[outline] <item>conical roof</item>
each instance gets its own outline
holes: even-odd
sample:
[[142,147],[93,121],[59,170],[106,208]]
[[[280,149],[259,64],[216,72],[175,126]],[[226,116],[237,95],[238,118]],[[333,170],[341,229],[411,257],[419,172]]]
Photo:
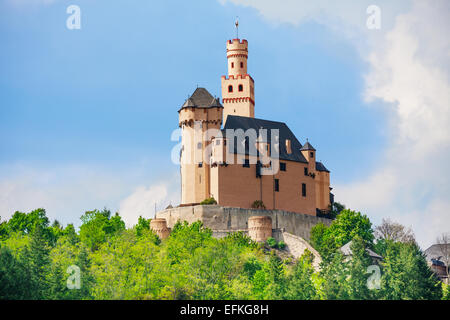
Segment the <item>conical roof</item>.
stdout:
[[185,102],[181,108],[194,107],[202,108],[217,107],[223,107],[220,102],[220,99],[218,98],[213,97],[205,88],[198,87],[193,93]]
[[314,151],[316,151],[316,149],[307,141],[300,150],[309,151],[309,150]]

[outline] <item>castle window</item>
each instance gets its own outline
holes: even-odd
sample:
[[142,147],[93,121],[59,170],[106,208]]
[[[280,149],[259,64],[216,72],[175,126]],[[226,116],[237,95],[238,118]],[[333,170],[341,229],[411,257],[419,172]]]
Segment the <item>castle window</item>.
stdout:
[[308,176],[308,169],[306,166],[304,169],[304,175],[307,176]]
[[280,171],[286,171],[286,163],[280,162]]
[[234,68],[234,62],[231,62],[231,68]]
[[241,83],[238,87],[239,92],[242,92],[243,90],[243,86]]
[[304,183],[302,183],[302,196],[305,197],[306,197],[306,184]]
[[203,164],[201,161],[199,164],[198,162],[198,167],[201,168],[202,168]]
[[275,192],[279,192],[279,179],[275,179],[274,182],[275,180],[275,186],[274,184],[275,190]]
[[251,168],[250,167],[249,159],[244,159],[244,162],[243,167],[247,168]]
[[233,92],[233,87],[234,86],[230,85],[228,87],[228,92]]
[[202,149],[202,144],[200,141],[197,145],[197,149]]
[[216,145],[220,145],[220,140],[217,140],[216,143]]
[[243,68],[244,67],[243,62],[240,62],[240,67]]
[[310,152],[310,156],[311,158],[314,157],[314,152]]

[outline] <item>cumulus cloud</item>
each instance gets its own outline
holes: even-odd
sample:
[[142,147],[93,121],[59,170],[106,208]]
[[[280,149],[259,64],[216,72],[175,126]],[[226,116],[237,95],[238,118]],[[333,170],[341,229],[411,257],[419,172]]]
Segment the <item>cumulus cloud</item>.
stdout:
[[168,172],[168,178],[163,182],[155,183],[155,186],[141,187],[136,189],[137,181],[142,180],[145,168],[120,172],[92,166],[68,165],[51,168],[39,168],[21,165],[12,165],[1,168],[0,172],[7,173],[0,177],[0,216],[2,220],[8,219],[16,211],[28,212],[37,208],[45,208],[49,218],[58,220],[64,224],[73,223],[79,227],[81,215],[88,210],[107,208],[114,212],[119,211],[128,226],[132,226],[140,215],[149,218],[153,216],[155,201],[159,211],[165,203],[177,203],[178,186],[175,178]]
[[426,245],[431,244],[439,233],[448,231],[450,227],[450,201],[448,197],[450,186],[448,179],[450,175],[450,95],[449,68],[450,40],[446,34],[450,29],[448,18],[450,2],[438,1],[416,1],[410,13],[398,15],[394,28],[385,35],[385,39],[371,54],[368,60],[372,69],[366,77],[366,89],[365,96],[368,101],[380,99],[390,106],[390,144],[382,159],[383,166],[365,180],[336,188],[338,196],[353,206],[368,210],[374,214],[398,217],[399,221],[408,224],[413,223],[420,242]]
[[450,24],[448,18],[450,3],[445,0],[415,1],[376,1],[382,13],[382,30],[377,33],[369,33],[365,23],[367,6],[373,1],[327,1],[323,0],[312,1],[224,0],[220,2],[255,7],[265,19],[277,23],[289,23],[296,25],[309,21],[315,21],[347,36],[369,66],[369,71],[365,78],[366,86],[363,94],[367,102],[382,101],[389,124],[388,147],[380,152],[379,166],[364,179],[346,184],[335,185],[334,191],[337,199],[350,207],[365,212],[377,223],[384,217],[389,217],[413,228],[420,244],[425,247],[433,242],[439,233],[448,232],[450,227],[450,200],[448,196],[450,185],[448,178],[450,174],[450,39],[448,35]]
[[156,209],[156,211],[160,211],[170,204],[173,204],[179,202],[178,193],[174,192],[178,189],[171,187],[169,183],[165,182],[147,187],[140,186],[130,195],[121,202],[119,212],[128,227],[131,227],[137,223],[139,216],[148,217],[146,218],[153,217]]

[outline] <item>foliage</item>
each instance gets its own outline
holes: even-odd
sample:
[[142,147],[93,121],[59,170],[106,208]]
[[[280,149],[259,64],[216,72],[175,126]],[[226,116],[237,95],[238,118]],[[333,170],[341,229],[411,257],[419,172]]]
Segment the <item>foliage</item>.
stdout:
[[263,202],[264,201],[259,200],[255,200],[252,204],[251,207],[255,209],[266,209],[266,207]]
[[450,286],[444,283],[442,283],[442,300],[450,300]]
[[268,245],[272,248],[276,248],[277,246],[277,242],[273,237],[269,237],[266,241]]
[[209,197],[211,198],[208,198],[204,200],[199,204],[203,205],[216,205],[217,203],[217,202],[213,197]]
[[383,298],[396,300],[400,299],[405,300],[440,299],[442,295],[441,286],[437,278],[428,266],[424,255],[416,243],[410,243],[394,242],[388,241],[387,244],[386,254],[382,263],[383,273],[381,280],[381,289]]
[[[242,232],[233,232],[221,239],[212,237],[212,231],[199,222],[176,222],[168,239],[162,241],[150,230],[150,220],[140,217],[137,224],[128,230],[118,214],[112,216],[108,209],[88,211],[84,214],[79,233],[71,223],[64,228],[57,220],[50,225],[43,208],[26,213],[16,212],[11,219],[0,224],[0,299],[196,299],[201,300],[224,299],[292,299],[296,300],[333,299],[449,299],[449,286],[441,285],[429,268],[422,253],[416,244],[383,239],[379,239],[373,248],[382,251],[384,259],[381,263],[381,289],[369,290],[367,286],[367,267],[372,263],[366,249],[371,247],[373,238],[370,221],[365,216],[345,209],[329,227],[319,224],[311,230],[311,243],[323,253],[320,273],[313,265],[313,254],[307,250],[297,261],[284,260],[273,250],[266,251]],[[72,267],[80,268],[80,289],[67,286]],[[352,257],[344,257],[338,249],[341,244],[352,239]],[[274,247],[282,248],[284,243],[269,238],[268,242]]]
[[80,237],[81,241],[87,245],[91,250],[95,250],[99,248],[100,244],[104,242],[109,238],[114,235],[124,230],[125,230],[125,223],[121,219],[117,212],[115,216],[111,217],[111,212],[105,208],[103,211],[95,210],[91,211],[87,211],[81,218],[82,222],[83,222],[80,228]]
[[356,237],[360,237],[368,247],[372,247],[374,238],[373,234],[372,225],[368,217],[359,213],[345,208],[332,223],[328,228],[322,223],[318,224],[311,229],[311,243],[316,250],[326,259],[332,253]]

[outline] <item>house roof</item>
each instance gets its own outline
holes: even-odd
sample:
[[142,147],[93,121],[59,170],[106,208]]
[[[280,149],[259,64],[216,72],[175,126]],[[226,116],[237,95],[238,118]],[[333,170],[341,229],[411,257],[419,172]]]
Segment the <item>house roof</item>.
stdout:
[[[351,247],[352,241],[349,242],[340,248],[340,251],[346,256],[351,256],[352,254]],[[370,257],[377,259],[382,259],[382,257],[373,251],[368,248],[366,248],[366,252],[368,253]]]
[[218,98],[213,97],[205,88],[198,87],[189,98],[185,101],[180,110],[184,108],[192,107],[201,108],[209,108],[218,107],[223,108],[222,104],[220,103],[220,99]]
[[[278,129],[279,131],[279,160],[287,160],[305,163],[309,163],[307,161],[300,151],[302,145],[285,123],[255,118],[238,116],[234,115],[229,115],[222,131],[224,136],[226,135],[226,130],[230,129],[234,130],[241,129],[245,132],[249,129],[254,129],[257,135],[256,139],[267,140],[264,142],[271,143],[271,130]],[[261,129],[266,129],[268,130],[266,139],[261,138],[259,130]],[[291,140],[291,153],[287,153],[285,140]],[[236,143],[234,153],[238,153]],[[246,150],[245,154],[249,154],[249,150]]]
[[427,261],[436,260],[440,260],[445,253],[445,251],[450,252],[450,243],[448,244],[434,244],[424,251],[424,253],[426,256]]

